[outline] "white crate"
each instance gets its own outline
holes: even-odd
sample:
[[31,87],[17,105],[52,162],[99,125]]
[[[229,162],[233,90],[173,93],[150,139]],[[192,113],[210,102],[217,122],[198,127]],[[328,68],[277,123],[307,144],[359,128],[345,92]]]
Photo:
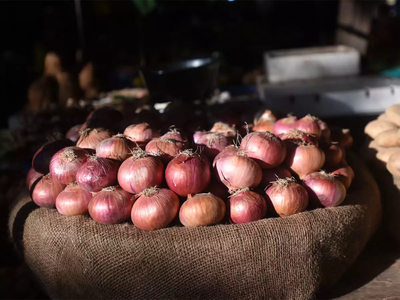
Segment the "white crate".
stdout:
[[358,75],[360,71],[360,54],[356,49],[347,46],[337,45],[338,46],[318,47],[296,49],[271,51],[264,53],[265,73],[266,80],[271,83],[285,82],[295,80],[302,80],[343,76]]
[[269,109],[285,113],[292,113],[298,116],[303,116],[307,114],[311,114],[320,117],[337,117],[355,115],[371,115],[383,113],[388,106],[400,103],[400,80],[395,78],[389,78],[381,76],[355,76],[353,77],[340,77],[342,78],[300,81],[276,84],[271,84],[261,79],[258,83],[258,87],[259,97]]

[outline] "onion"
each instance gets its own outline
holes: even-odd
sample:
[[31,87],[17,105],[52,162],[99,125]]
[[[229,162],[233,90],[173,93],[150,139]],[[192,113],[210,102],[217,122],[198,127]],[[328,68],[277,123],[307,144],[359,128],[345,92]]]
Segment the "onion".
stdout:
[[164,176],[164,165],[158,157],[151,156],[140,148],[135,148],[132,152],[132,156],[126,159],[121,165],[118,171],[117,177],[119,185],[127,192],[135,194],[141,193],[144,189],[159,185],[162,183]]
[[275,122],[277,119],[275,115],[271,110],[267,109],[262,112],[262,114],[258,117],[256,116],[253,121],[254,124],[256,124],[260,122],[261,121],[270,121]]
[[310,200],[314,205],[328,207],[334,207],[340,205],[344,200],[346,196],[346,189],[344,185],[331,174],[324,171],[309,173],[304,179],[302,185],[307,191],[309,195]]
[[180,201],[177,195],[171,190],[164,188],[160,189],[153,187],[152,188],[148,188],[142,191],[139,197],[133,205],[131,213],[131,220],[135,226],[143,230],[154,230],[167,227],[175,218],[178,214],[180,206]]
[[293,176],[292,175],[290,171],[290,170],[285,167],[281,165],[274,168],[268,169],[263,169],[262,172],[262,179],[259,185],[259,187],[264,188],[264,189],[270,185],[274,180],[275,182],[278,178],[282,179]]
[[94,197],[90,200],[88,208],[89,214],[95,222],[106,224],[117,224],[127,220],[130,216],[132,207],[136,197],[117,186],[109,186],[104,188],[93,196]]
[[259,220],[265,217],[267,210],[267,204],[265,198],[255,192],[246,189],[242,190],[239,190],[232,195],[231,195],[226,204],[230,222],[235,223],[246,223]]
[[60,139],[52,140],[47,142],[38,149],[35,153],[32,160],[32,166],[35,170],[37,172],[44,174],[50,173],[49,165],[53,155],[58,151],[64,148],[69,146],[73,146],[75,144],[71,140],[64,138]]
[[196,144],[202,148],[203,149],[205,154],[211,159],[212,159],[228,146],[232,143],[232,138],[222,135],[224,134],[218,133],[207,133],[200,137],[200,138]]
[[113,136],[113,132],[109,130],[102,128],[87,128],[81,132],[80,137],[76,144],[76,146],[81,148],[96,149],[97,145],[103,140],[107,139]]
[[355,176],[355,174],[351,166],[350,166],[344,161],[342,161],[342,162],[332,169],[331,174],[335,176],[335,178],[341,182],[345,186],[346,190],[350,187],[353,180]]
[[128,136],[128,138],[137,143],[142,147],[143,147],[152,139],[156,137],[160,137],[160,133],[157,130],[153,129],[151,125],[147,123],[141,123],[137,124],[132,124],[126,127],[124,131],[124,135]]
[[244,150],[248,156],[252,158],[259,164],[261,168],[271,168],[275,167],[279,165],[284,161],[286,154],[286,146],[279,137],[270,132],[266,131],[267,132],[253,132],[246,135],[242,140],[240,147],[240,149]]
[[293,177],[289,177],[291,178],[278,179],[266,190],[266,194],[271,202],[273,208],[278,215],[282,217],[291,215],[302,212],[307,208],[309,201],[309,197],[306,190],[299,184],[296,181]]
[[317,122],[321,130],[321,139],[327,141],[329,141],[331,137],[331,131],[326,122],[323,121],[319,119],[318,118]]
[[42,176],[43,176],[43,174],[38,172],[32,167],[28,170],[26,177],[26,185],[29,190],[33,184],[36,180]]
[[168,163],[165,172],[165,176],[166,182],[169,188],[180,196],[186,196],[189,194],[194,194],[199,193],[207,187],[210,181],[210,170],[209,161],[204,155],[195,153],[192,149],[187,149],[179,154]]
[[78,140],[80,136],[80,134],[81,128],[83,124],[78,124],[73,126],[67,131],[67,132],[65,136],[66,138],[71,140],[72,141],[76,143]]
[[183,150],[187,149],[187,146],[181,141],[176,140],[167,138],[154,138],[145,146],[145,150],[150,154],[155,156],[159,156],[162,161],[166,164]]
[[103,140],[98,143],[95,150],[98,157],[108,158],[122,161],[128,158],[131,154],[132,149],[136,147],[135,143],[122,134],[118,134]]
[[252,127],[252,131],[255,132],[270,132],[272,133],[274,128],[274,124],[276,124],[272,121],[262,121],[264,120],[260,121]]
[[221,122],[215,122],[212,127],[208,133],[218,133],[231,138],[235,137],[237,135],[237,131],[235,127],[235,125],[231,125]]
[[280,136],[281,140],[286,141],[286,140],[290,141],[299,142],[305,142],[314,145],[318,147],[319,145],[318,140],[315,135],[310,134],[306,132],[297,129],[293,129],[286,132],[288,133],[283,134]]
[[193,141],[196,145],[197,144],[199,139],[204,135],[206,134],[206,131],[196,131],[193,135]]
[[41,207],[54,208],[55,206],[57,196],[62,192],[65,187],[65,185],[56,180],[49,172],[39,180],[37,182],[33,189],[32,194],[32,199],[34,203]]
[[174,127],[170,127],[169,131],[162,135],[161,138],[168,139],[170,139],[182,142],[183,143],[187,146],[188,146],[187,137],[185,133],[184,133],[180,130]]
[[285,160],[285,164],[289,167],[292,172],[298,175],[301,180],[308,174],[319,170],[324,165],[325,161],[325,155],[323,151],[319,148],[313,145],[306,143],[287,142],[287,155]]
[[324,152],[325,156],[325,163],[329,166],[333,166],[338,164],[342,161],[343,157],[343,150],[337,143],[333,142],[329,143],[323,143],[321,144],[321,148]]
[[295,129],[296,125],[297,117],[293,116],[287,116],[289,117],[279,119],[274,123],[273,132],[275,135],[284,134],[293,129]]
[[117,184],[117,175],[120,162],[106,158],[97,157],[96,155],[92,155],[78,170],[76,174],[76,181],[79,186],[83,189],[90,192],[97,192],[108,186],[111,186]]
[[[234,155],[240,151],[240,148],[235,145],[229,145],[216,156],[213,161],[213,167],[216,167],[216,162],[217,164],[218,160],[224,157]],[[241,152],[243,152],[242,150]]]
[[66,185],[76,181],[76,174],[81,166],[86,162],[90,154],[86,149],[81,148],[75,146],[65,147],[54,154],[50,162],[50,172],[53,178]]
[[321,129],[318,123],[318,118],[315,117],[310,115],[306,115],[306,116],[300,119],[296,122],[296,129],[309,133],[316,136],[319,139],[321,136]]
[[75,182],[74,182],[67,185],[63,191],[57,196],[56,201],[56,208],[59,213],[63,215],[69,216],[80,215],[86,214],[88,211],[88,207],[89,203],[92,198],[92,194],[89,192],[84,190]]
[[262,171],[260,166],[251,158],[247,157],[246,153],[242,149],[235,154],[228,155],[218,159],[215,165],[219,180],[231,191],[247,188],[253,188],[259,185],[261,181],[262,177]]
[[179,212],[179,219],[182,224],[186,227],[194,227],[211,225],[216,224],[220,222],[224,219],[226,211],[226,207],[224,201],[220,198],[210,193],[202,193],[194,195],[189,194],[187,199],[182,205]]

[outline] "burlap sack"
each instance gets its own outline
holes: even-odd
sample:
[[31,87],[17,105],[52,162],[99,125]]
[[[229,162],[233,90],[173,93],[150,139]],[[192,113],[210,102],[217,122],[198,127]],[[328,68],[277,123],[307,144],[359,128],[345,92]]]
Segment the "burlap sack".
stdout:
[[[349,160],[356,173],[356,178],[343,205],[335,208],[319,209],[284,218],[273,218],[240,225],[220,225],[196,228],[173,227],[150,232],[139,230],[129,222],[118,225],[106,225],[98,224],[87,216],[65,217],[53,209],[35,208],[32,202],[27,202],[12,212],[10,218],[10,228],[11,236],[30,267],[52,299],[255,299],[313,299],[318,292],[331,288],[354,262],[381,222],[381,206],[379,189],[371,174],[360,160],[349,154]],[[25,195],[20,201],[27,201]]]

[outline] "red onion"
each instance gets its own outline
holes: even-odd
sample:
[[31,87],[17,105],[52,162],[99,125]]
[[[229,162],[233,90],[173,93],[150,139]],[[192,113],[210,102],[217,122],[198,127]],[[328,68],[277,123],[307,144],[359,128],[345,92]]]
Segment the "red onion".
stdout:
[[83,131],[82,131],[79,139],[76,144],[76,146],[81,148],[96,149],[97,145],[103,140],[107,139],[113,136],[113,132],[109,130],[102,128],[87,128]]
[[65,147],[54,154],[50,162],[50,172],[55,179],[66,185],[75,181],[76,181],[76,174],[81,166],[86,162],[90,154],[86,149],[81,148],[74,146]]
[[259,117],[255,117],[253,121],[254,124],[256,124],[260,122],[261,121],[270,121],[275,122],[277,119],[275,115],[271,110],[267,109],[262,112],[262,113]]
[[335,167],[332,168],[331,174],[335,176],[335,178],[341,182],[345,186],[346,190],[350,187],[353,180],[355,176],[355,174],[351,166],[350,166],[345,162],[343,161]]
[[266,190],[266,194],[269,198],[272,204],[273,208],[278,215],[282,217],[291,215],[302,212],[307,208],[309,201],[309,197],[306,190],[299,184],[296,181],[293,177],[290,178],[278,179]]
[[235,126],[231,126],[228,124],[221,122],[218,122],[214,123],[212,128],[211,128],[209,132],[212,133],[219,133],[227,137],[235,137],[237,133]]
[[[240,151],[240,148],[235,145],[229,145],[216,156],[213,161],[213,167],[216,167],[216,164],[218,160],[224,157],[234,155]],[[243,152],[242,150],[241,152]]]
[[128,158],[131,154],[132,149],[136,147],[135,143],[122,134],[118,134],[103,140],[98,143],[95,150],[98,157],[108,158],[122,161]]
[[74,182],[67,185],[63,191],[57,196],[56,201],[56,208],[59,213],[63,215],[69,216],[80,215],[86,214],[88,211],[88,207],[89,203],[92,198],[92,194],[89,192],[84,190],[75,182]]
[[335,176],[331,174],[324,171],[309,173],[304,179],[302,185],[307,191],[309,195],[310,200],[314,205],[328,207],[332,207],[340,205],[344,200],[346,196],[346,188],[340,181],[335,179]]
[[227,202],[227,211],[229,216],[230,222],[235,223],[246,223],[259,220],[265,217],[267,210],[267,204],[265,198],[255,192],[246,189],[244,190],[239,190],[232,195]]
[[285,162],[292,172],[298,175],[301,180],[308,174],[317,171],[322,168],[325,162],[325,155],[323,151],[319,148],[313,145],[307,143],[303,143],[287,142],[287,150],[288,150]]
[[183,143],[188,146],[186,133],[184,133],[180,130],[174,127],[171,127],[168,132],[162,135],[161,138],[168,139],[170,139],[182,142]]
[[50,208],[54,208],[55,206],[57,196],[62,192],[65,187],[65,185],[56,180],[49,172],[48,174],[43,176],[40,180],[38,180],[32,191],[32,199],[38,206]]
[[196,144],[201,147],[204,151],[205,155],[206,155],[211,159],[212,159],[228,146],[232,143],[232,138],[224,136],[223,134],[217,133],[207,133],[201,137]]
[[164,165],[158,157],[151,156],[140,148],[135,148],[132,152],[132,156],[126,159],[121,165],[118,171],[118,175],[117,176],[119,185],[127,192],[135,194],[141,193],[144,189],[160,185],[162,183],[164,176]]
[[324,152],[325,156],[325,163],[329,166],[333,166],[338,164],[342,161],[343,157],[343,151],[341,147],[337,144],[333,142],[329,142],[331,143],[323,143],[321,144],[321,148]]
[[117,184],[117,172],[121,162],[105,158],[98,157],[95,155],[93,155],[81,166],[76,174],[76,181],[79,186],[83,189],[87,191],[93,192],[97,192],[108,186],[111,186]]
[[286,154],[286,146],[279,137],[270,132],[266,131],[267,132],[253,132],[246,135],[242,140],[240,147],[240,149],[244,150],[248,156],[252,158],[259,164],[261,168],[271,168],[275,167],[279,165],[284,161]]
[[38,173],[46,174],[50,172],[49,166],[53,155],[58,151],[64,148],[69,146],[73,146],[75,144],[71,140],[64,138],[58,139],[47,142],[38,149],[34,155],[32,161],[32,166]]
[[173,191],[164,188],[160,189],[152,187],[153,188],[148,188],[142,191],[139,197],[134,204],[131,213],[131,220],[135,226],[143,230],[154,230],[167,227],[175,218],[178,214],[180,206],[180,201],[178,196]]
[[216,224],[220,222],[224,219],[226,211],[226,207],[224,201],[218,197],[210,193],[202,193],[194,195],[189,194],[187,199],[182,205],[179,212],[179,219],[182,224],[186,227],[194,227],[211,225]]
[[88,208],[89,214],[95,222],[106,224],[116,224],[121,223],[129,219],[131,212],[132,207],[136,197],[117,186],[109,186],[104,188],[93,196],[94,197],[90,200]]
[[247,157],[244,151],[240,150],[235,154],[222,157],[218,159],[215,165],[219,180],[231,191],[247,188],[253,188],[259,185],[261,181],[262,177],[262,171],[260,166],[251,158]]
[[196,131],[193,135],[193,141],[196,145],[198,141],[204,134],[205,136],[206,132],[206,131]]
[[293,116],[287,116],[289,117],[279,119],[274,123],[273,132],[275,135],[284,134],[293,129],[295,129],[297,120],[297,117]]
[[315,135],[318,139],[321,137],[321,129],[318,123],[318,118],[315,117],[310,115],[306,115],[306,116],[300,119],[296,122],[296,129]]
[[26,176],[26,185],[29,190],[33,184],[36,180],[42,176],[43,176],[43,174],[38,172],[32,167],[31,167],[28,172]]
[[314,145],[318,147],[319,145],[318,140],[316,136],[300,130],[296,129],[291,129],[293,130],[289,130],[287,133],[280,135],[281,140],[285,141],[304,142]]
[[281,179],[282,179],[293,176],[292,175],[290,171],[290,170],[285,167],[281,165],[274,168],[268,169],[263,169],[262,172],[262,179],[259,185],[259,187],[264,188],[264,189],[269,186],[271,182],[275,181],[280,178]]
[[260,121],[252,127],[252,131],[255,132],[270,132],[272,133],[274,128],[274,124],[276,124],[272,121]]
[[143,147],[152,139],[158,137],[160,137],[160,133],[157,130],[153,129],[151,125],[147,123],[142,123],[138,124],[133,124],[126,127],[124,131],[124,135],[128,136],[128,138],[137,143],[141,146]]
[[321,139],[327,141],[329,141],[331,137],[331,131],[326,122],[323,121],[319,119],[318,118],[317,122],[321,130]]
[[169,188],[180,196],[186,196],[189,194],[194,194],[202,192],[208,185],[210,181],[210,170],[209,161],[204,155],[195,153],[192,149],[187,149],[179,154],[173,159],[168,164],[165,171],[165,176],[166,182]]
[[145,151],[152,155],[157,156],[166,164],[183,150],[187,149],[187,145],[182,142],[177,140],[166,138],[153,138],[145,147]]
[[66,138],[71,140],[72,141],[76,143],[78,140],[80,136],[80,134],[81,128],[83,124],[78,124],[73,126],[67,131],[67,132],[65,136]]

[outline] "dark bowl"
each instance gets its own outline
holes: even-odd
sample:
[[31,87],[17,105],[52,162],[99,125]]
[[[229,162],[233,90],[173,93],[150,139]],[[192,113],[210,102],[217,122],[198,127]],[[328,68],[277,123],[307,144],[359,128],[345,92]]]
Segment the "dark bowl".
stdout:
[[220,64],[217,54],[216,56],[196,58],[173,62],[163,65],[151,67],[145,67],[140,70],[142,78],[149,92],[152,102],[157,103],[165,102],[173,100],[179,100],[187,102],[191,102],[195,100],[203,100],[212,95],[217,85],[217,80]]

